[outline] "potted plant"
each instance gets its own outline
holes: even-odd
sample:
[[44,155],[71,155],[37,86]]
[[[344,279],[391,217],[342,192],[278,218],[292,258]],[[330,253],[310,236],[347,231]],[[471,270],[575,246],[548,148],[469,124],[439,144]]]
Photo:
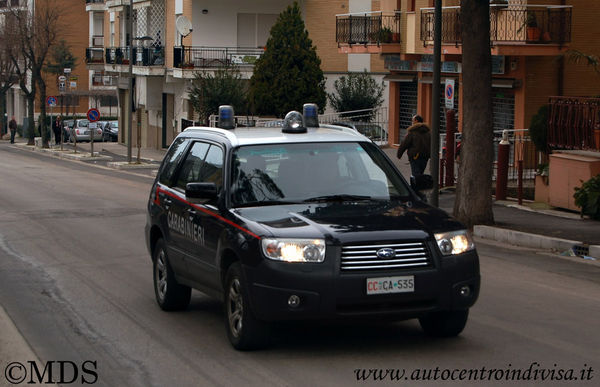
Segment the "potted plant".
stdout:
[[393,38],[393,34],[391,29],[388,27],[383,27],[378,31],[377,38],[378,42],[385,43],[391,43]]
[[526,23],[526,29],[527,41],[539,41],[541,33],[540,29],[538,26],[536,17],[534,13],[530,12],[527,14]]

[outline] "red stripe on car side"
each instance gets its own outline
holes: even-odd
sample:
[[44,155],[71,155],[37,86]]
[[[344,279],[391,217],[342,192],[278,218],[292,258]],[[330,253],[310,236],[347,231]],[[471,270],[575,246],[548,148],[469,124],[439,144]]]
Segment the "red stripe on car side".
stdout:
[[175,199],[176,199],[189,205],[196,209],[201,211],[220,220],[225,223],[230,225],[244,232],[257,239],[262,239],[257,235],[248,230],[233,222],[205,208],[189,202],[180,198],[180,197],[172,193],[157,186],[157,195],[161,191]]

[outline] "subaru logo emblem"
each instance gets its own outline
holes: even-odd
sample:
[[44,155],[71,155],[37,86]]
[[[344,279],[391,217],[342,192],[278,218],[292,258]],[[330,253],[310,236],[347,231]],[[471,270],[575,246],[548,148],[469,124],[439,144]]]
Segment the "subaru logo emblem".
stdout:
[[379,258],[386,259],[395,257],[395,250],[391,248],[380,248],[376,253],[377,257]]

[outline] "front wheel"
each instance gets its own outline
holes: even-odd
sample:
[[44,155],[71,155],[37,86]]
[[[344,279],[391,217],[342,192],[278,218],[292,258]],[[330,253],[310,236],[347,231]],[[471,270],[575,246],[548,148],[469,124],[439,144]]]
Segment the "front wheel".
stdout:
[[181,285],[176,281],[175,276],[170,265],[166,251],[165,245],[163,240],[159,239],[156,244],[153,260],[153,278],[156,301],[162,310],[168,311],[183,310],[187,308],[189,304],[191,296],[191,288],[187,286]]
[[250,308],[248,294],[241,272],[241,266],[238,261],[231,266],[227,272],[225,283],[226,287],[225,304],[225,321],[228,337],[233,347],[239,350],[246,350],[257,349],[263,347],[268,343],[269,335],[269,327],[267,323],[257,320],[254,316]]
[[430,313],[420,318],[419,319],[420,324],[425,333],[431,336],[438,337],[453,337],[458,335],[463,331],[467,321],[469,312],[468,309],[465,310],[441,311]]

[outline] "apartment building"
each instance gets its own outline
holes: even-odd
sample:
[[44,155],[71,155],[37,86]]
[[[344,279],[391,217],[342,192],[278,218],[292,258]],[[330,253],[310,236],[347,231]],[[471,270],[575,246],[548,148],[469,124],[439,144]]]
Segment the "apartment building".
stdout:
[[[56,8],[56,12],[59,16],[56,21],[57,41],[64,39],[77,60],[73,68],[69,68],[65,74],[44,74],[47,88],[46,92],[48,96],[56,96],[58,104],[51,109],[53,114],[64,114],[84,116],[90,106],[100,102],[98,93],[90,93],[90,83],[89,72],[86,66],[84,51],[88,45],[88,16],[82,0],[5,0],[0,2],[0,14],[11,12],[15,10],[35,12],[36,8],[48,5]],[[27,101],[22,91],[18,85],[14,85],[7,95],[7,116],[15,116],[20,124],[26,120],[27,112]],[[34,109],[35,115],[39,114],[40,108],[37,97]],[[116,102],[116,92],[112,90],[113,102]]]
[[[553,95],[588,96],[600,94],[600,78],[591,67],[566,60],[564,54],[569,48],[592,54],[600,51],[600,42],[593,37],[599,32],[600,8],[595,0],[507,0],[493,1],[490,9],[493,101],[493,130],[528,128],[532,115]],[[427,119],[431,116],[434,19],[434,0],[382,0],[371,2],[371,13],[360,12],[336,16],[336,41],[339,47],[337,52],[353,55],[363,53],[375,53],[380,55],[389,74],[386,78],[389,82],[389,108],[390,144],[398,144],[401,140],[401,131],[409,125],[412,114],[419,114]],[[462,48],[459,24],[469,22],[460,20],[460,0],[442,0],[442,84],[447,78],[455,81],[454,107],[458,114],[459,130],[462,122],[462,108],[461,91],[463,74],[461,67]],[[444,87],[441,87],[441,108],[439,112],[443,131],[445,126]],[[345,5],[353,5],[352,0]]]

